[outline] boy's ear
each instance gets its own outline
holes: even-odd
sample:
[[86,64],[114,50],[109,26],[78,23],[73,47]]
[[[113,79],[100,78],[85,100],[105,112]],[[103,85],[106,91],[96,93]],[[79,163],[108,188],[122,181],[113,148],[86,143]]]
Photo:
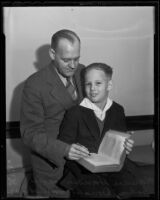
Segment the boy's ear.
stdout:
[[113,86],[112,81],[111,79],[108,83],[108,88],[107,88],[109,92],[112,88],[112,84]]
[[51,48],[50,47],[49,52],[50,57],[53,61],[55,58],[55,51]]

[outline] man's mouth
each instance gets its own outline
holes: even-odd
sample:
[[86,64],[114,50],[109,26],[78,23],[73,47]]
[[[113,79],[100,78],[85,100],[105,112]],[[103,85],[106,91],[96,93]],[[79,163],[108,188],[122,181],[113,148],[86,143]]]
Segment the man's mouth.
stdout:
[[74,69],[69,69],[65,70],[68,72],[72,72],[71,73],[76,71],[75,67]]

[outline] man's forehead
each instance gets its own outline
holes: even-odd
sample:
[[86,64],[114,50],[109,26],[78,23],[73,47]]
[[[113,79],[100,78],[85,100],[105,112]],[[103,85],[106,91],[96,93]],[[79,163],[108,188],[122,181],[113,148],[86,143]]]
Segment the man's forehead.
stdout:
[[61,38],[58,43],[58,47],[68,46],[66,45],[71,46],[72,46],[80,42],[76,39],[77,38],[73,39],[73,41],[70,40],[66,38]]
[[60,41],[58,47],[57,45],[57,49],[56,51],[61,54],[65,54],[66,56],[67,52],[69,55],[71,52],[77,56],[77,53],[79,56],[80,50],[80,46],[78,41],[74,41],[73,43],[69,41],[66,39]]

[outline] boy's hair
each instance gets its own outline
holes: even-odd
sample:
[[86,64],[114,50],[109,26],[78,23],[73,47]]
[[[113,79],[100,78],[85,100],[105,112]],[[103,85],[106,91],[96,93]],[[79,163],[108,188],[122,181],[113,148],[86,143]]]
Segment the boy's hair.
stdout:
[[92,69],[95,69],[103,71],[106,75],[108,77],[111,79],[112,78],[113,70],[110,66],[104,63],[93,63],[89,65],[85,68],[85,72],[84,72],[86,76],[86,73]]
[[70,30],[64,29],[63,29],[59,31],[54,34],[51,39],[51,47],[53,50],[57,50],[56,49],[58,45],[58,42],[62,39],[66,39],[70,41],[72,43],[76,40],[78,40],[80,44],[80,39],[76,33]]

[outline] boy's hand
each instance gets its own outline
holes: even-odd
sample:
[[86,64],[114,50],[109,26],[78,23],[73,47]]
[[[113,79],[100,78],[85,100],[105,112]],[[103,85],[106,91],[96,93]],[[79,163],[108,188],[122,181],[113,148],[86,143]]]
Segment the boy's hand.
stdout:
[[128,138],[127,137],[124,143],[124,145],[126,152],[126,154],[129,154],[132,150],[134,142],[132,139]]
[[79,160],[80,158],[89,156],[89,152],[87,148],[79,144],[73,144],[71,145],[70,145],[66,154],[66,157],[71,160]]

